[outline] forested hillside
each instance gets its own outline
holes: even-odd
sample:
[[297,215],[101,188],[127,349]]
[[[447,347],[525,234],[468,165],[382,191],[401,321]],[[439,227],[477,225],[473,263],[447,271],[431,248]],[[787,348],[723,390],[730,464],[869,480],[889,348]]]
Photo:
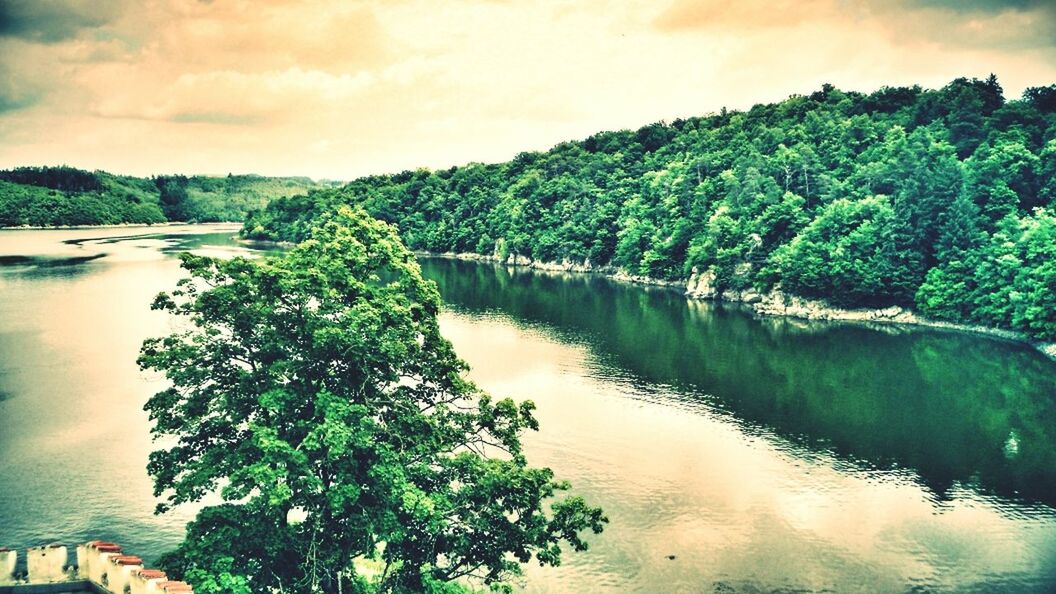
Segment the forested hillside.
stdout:
[[28,225],[41,226],[135,223],[159,223],[167,221],[158,205],[158,192],[152,180],[85,171],[68,167],[25,167],[0,172],[0,227]]
[[119,224],[124,223],[159,223],[169,221],[209,222],[242,220],[249,210],[262,208],[272,199],[332,186],[305,178],[270,178],[253,175],[218,177],[196,176],[160,176],[149,179],[115,175],[101,171],[89,172],[70,167],[21,167],[0,172],[0,227]]
[[317,182],[305,177],[265,177],[257,175],[229,175],[225,177],[189,176],[158,176],[153,180],[160,192],[160,204],[167,218],[173,220],[202,221],[240,221],[244,219],[248,211],[261,208],[275,198],[304,194],[310,190],[332,187],[336,184],[328,182]]
[[526,152],[503,164],[472,164],[441,171],[420,170],[359,179],[340,189],[278,200],[250,215],[243,232],[251,237],[302,240],[316,215],[345,202],[360,204],[377,217],[397,224],[410,247],[437,252],[464,252],[611,266],[660,279],[686,279],[695,270],[711,275],[718,290],[768,290],[778,286],[788,293],[820,298],[843,307],[903,305],[937,318],[1019,330],[1042,339],[1056,339],[1056,85],[1028,89],[1021,99],[1006,101],[997,79],[957,79],[941,89],[883,88],[870,94],[841,91],[828,85],[808,96],[793,96],[779,103],[595,135],[581,141],[563,143],[544,153]]

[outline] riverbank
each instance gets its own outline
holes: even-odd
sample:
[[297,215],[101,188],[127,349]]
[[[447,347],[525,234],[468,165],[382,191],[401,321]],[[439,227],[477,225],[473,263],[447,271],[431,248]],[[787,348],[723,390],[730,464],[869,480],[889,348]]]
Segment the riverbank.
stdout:
[[224,222],[211,222],[197,223],[173,221],[159,223],[121,223],[115,224],[93,225],[33,226],[26,225],[22,226],[0,227],[0,231],[15,230],[21,231],[30,230],[81,230],[104,229],[145,228],[157,228],[192,225],[199,226],[236,226],[241,227],[242,223],[238,221]]
[[538,262],[523,256],[514,255],[507,258],[471,253],[439,253],[416,251],[417,255],[472,261],[487,262],[554,272],[568,272],[600,275],[619,282],[664,287],[680,291],[689,299],[725,302],[743,304],[760,316],[788,317],[816,321],[835,321],[866,324],[883,324],[925,327],[979,335],[1027,344],[1052,361],[1056,361],[1056,343],[1038,342],[1020,332],[978,325],[961,324],[924,317],[909,309],[897,306],[873,309],[847,309],[834,307],[822,301],[787,294],[777,289],[764,293],[753,291],[717,291],[713,285],[713,276],[695,273],[685,281],[669,281],[638,275],[632,275],[610,266],[596,267],[587,262]]

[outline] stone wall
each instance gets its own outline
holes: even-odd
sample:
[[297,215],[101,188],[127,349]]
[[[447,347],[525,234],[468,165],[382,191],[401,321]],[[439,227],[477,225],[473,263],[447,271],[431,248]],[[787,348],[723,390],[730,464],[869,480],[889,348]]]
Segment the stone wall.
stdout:
[[113,594],[193,594],[193,588],[184,582],[168,579],[163,571],[145,568],[141,557],[125,554],[121,546],[114,543],[96,540],[76,546],[75,562],[71,563],[69,549],[63,544],[52,544],[26,549],[23,566],[18,563],[18,551],[0,547],[0,594],[35,594],[69,592],[98,592]]

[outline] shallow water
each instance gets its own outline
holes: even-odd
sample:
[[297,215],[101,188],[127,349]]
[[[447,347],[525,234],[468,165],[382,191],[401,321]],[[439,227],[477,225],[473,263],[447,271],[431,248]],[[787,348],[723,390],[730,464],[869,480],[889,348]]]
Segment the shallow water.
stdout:
[[[1045,592],[1056,588],[1056,365],[1021,345],[956,333],[755,318],[740,310],[687,301],[673,292],[621,285],[593,277],[514,270],[483,264],[427,258],[423,271],[437,281],[448,307],[440,320],[445,334],[472,366],[471,378],[498,396],[535,400],[543,430],[525,437],[530,462],[547,466],[606,511],[612,522],[587,553],[567,555],[561,568],[526,567],[528,592],[751,592],[796,591],[879,592],[930,591]],[[16,546],[107,537],[150,559],[176,544],[193,509],[156,517],[145,465],[151,446],[143,403],[162,383],[135,368],[140,341],[171,329],[165,316],[148,310],[153,294],[172,287],[181,274],[172,252],[187,249],[216,256],[251,252],[231,240],[232,229],[166,228],[158,230],[0,231],[0,545]]]

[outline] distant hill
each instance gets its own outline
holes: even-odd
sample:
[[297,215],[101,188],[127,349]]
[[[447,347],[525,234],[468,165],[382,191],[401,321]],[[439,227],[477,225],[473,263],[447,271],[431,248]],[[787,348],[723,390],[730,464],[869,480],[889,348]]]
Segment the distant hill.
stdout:
[[267,177],[256,175],[229,175],[225,177],[170,175],[143,178],[116,175],[102,171],[92,172],[65,166],[53,167],[22,167],[0,171],[0,227],[123,224],[149,224],[173,221],[200,222],[242,221],[250,210],[263,208],[273,199],[305,194],[310,191],[337,186],[335,182],[317,182],[305,177]]

